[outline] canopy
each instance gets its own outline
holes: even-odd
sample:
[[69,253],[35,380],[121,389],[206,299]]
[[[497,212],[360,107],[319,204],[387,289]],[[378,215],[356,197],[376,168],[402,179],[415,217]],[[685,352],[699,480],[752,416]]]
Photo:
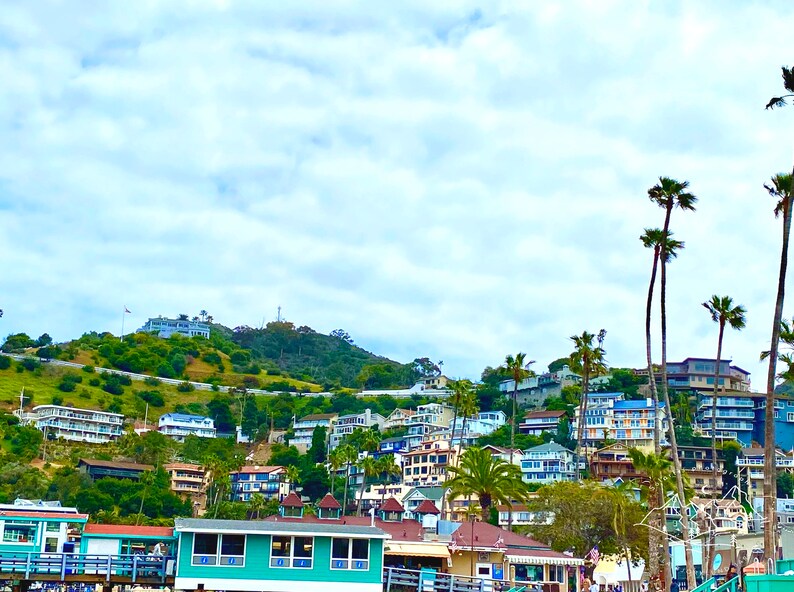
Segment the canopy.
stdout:
[[570,557],[550,557],[542,556],[520,555],[511,555],[509,549],[508,549],[506,557],[507,561],[513,564],[553,565],[583,565],[584,561],[581,559]]
[[[642,579],[645,567],[643,559],[636,559],[636,565],[633,560],[630,566],[625,558],[619,561],[614,558],[605,557],[601,557],[593,572],[593,579],[596,583],[606,586],[611,584],[626,583],[630,581],[634,582],[638,582]],[[631,577],[629,579],[629,568]]]
[[384,554],[394,556],[407,556],[426,557],[449,558],[450,554],[446,544],[411,542],[394,543],[388,542]]

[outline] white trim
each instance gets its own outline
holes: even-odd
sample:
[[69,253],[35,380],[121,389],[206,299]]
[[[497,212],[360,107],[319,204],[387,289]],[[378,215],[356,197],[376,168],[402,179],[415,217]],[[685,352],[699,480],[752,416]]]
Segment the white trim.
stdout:
[[[288,535],[272,535],[270,544],[269,567],[273,569],[288,569],[309,570],[313,569],[315,565],[314,560],[315,538],[310,536],[297,537]],[[295,538],[311,539],[311,557],[295,556]],[[289,539],[289,555],[285,556],[273,556],[274,547],[273,543],[275,537],[281,537]],[[277,566],[272,564],[274,559],[284,559],[288,561],[288,565]],[[310,564],[307,566],[298,566],[294,565],[295,559],[300,560],[304,560],[308,559]]]
[[556,558],[550,557],[516,556],[507,554],[505,558],[509,562],[515,564],[555,565],[584,565],[584,560],[576,558]]
[[[341,527],[339,533],[308,531],[273,531],[263,530],[223,529],[224,530],[205,528],[181,528],[174,531],[180,533],[221,534],[261,535],[264,536],[295,536],[316,537],[339,538],[374,539],[392,539],[391,535],[387,534],[349,534],[344,532]],[[345,526],[340,523],[340,527]]]
[[275,580],[216,578],[196,578],[176,577],[174,586],[175,590],[197,590],[202,583],[205,590],[233,590],[243,592],[261,592],[264,588],[271,592],[293,592],[297,589],[303,589],[307,590],[321,589],[325,592],[382,592],[383,588],[382,582],[369,583],[351,582],[299,580]]

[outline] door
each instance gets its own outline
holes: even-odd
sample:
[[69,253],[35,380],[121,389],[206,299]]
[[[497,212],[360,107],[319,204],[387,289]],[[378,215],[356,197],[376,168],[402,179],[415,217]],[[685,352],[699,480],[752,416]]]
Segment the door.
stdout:
[[492,563],[476,563],[475,577],[483,580],[483,592],[490,592],[493,590],[492,573]]

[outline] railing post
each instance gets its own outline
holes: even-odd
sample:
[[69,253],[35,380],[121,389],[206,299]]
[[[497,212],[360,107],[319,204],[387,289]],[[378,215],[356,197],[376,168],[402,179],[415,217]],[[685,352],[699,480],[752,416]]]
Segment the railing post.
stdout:
[[66,570],[66,563],[67,555],[63,552],[61,555],[61,581],[65,580]]
[[25,580],[30,579],[31,564],[32,558],[32,553],[28,551],[26,559],[25,572]]
[[137,576],[138,562],[139,556],[134,554],[133,559],[133,565],[131,579],[132,582],[136,582]]
[[393,568],[389,567],[387,568],[386,581],[386,585],[385,592],[390,592],[391,589],[392,571]]
[[484,579],[480,579],[480,587],[479,585],[480,592],[484,592],[485,588],[485,581]]
[[106,578],[106,582],[110,582],[111,578],[112,566],[112,555],[108,555],[107,557]]
[[450,574],[449,591],[449,592],[453,592],[454,588],[454,574]]

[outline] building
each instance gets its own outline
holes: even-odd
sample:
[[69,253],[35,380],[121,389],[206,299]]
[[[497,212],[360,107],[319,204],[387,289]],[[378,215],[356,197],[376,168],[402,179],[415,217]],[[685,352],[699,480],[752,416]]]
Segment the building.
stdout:
[[171,319],[160,316],[156,318],[151,318],[136,332],[143,333],[156,333],[159,338],[167,338],[173,335],[182,335],[186,337],[200,336],[209,339],[210,335],[210,325],[206,323],[194,321],[187,319]]
[[381,506],[386,499],[393,497],[399,500],[403,498],[412,488],[412,487],[398,483],[391,483],[389,484],[379,483],[368,485],[361,496],[360,488],[357,488],[354,495],[354,500],[358,505],[358,500],[361,499],[361,507],[365,512],[372,508],[377,508]]
[[[790,498],[776,498],[777,510],[777,521],[784,531],[790,531],[794,526],[794,499]],[[764,521],[764,504],[765,500],[762,494],[752,500],[753,515],[751,522],[752,530],[757,533],[764,531],[763,519]]]
[[203,467],[199,465],[186,463],[170,463],[163,466],[164,470],[168,473],[171,484],[170,490],[184,498],[188,497],[197,501],[201,504],[209,482],[209,472]]
[[435,376],[421,379],[410,388],[394,389],[365,390],[358,394],[359,397],[366,397],[389,396],[396,398],[410,398],[415,395],[431,398],[441,399],[445,399],[449,397],[452,392],[447,388],[448,380],[446,376]]
[[403,455],[403,484],[411,487],[438,486],[444,483],[448,467],[456,464],[457,453],[455,449],[450,447],[448,441],[438,441],[434,442],[424,442],[415,449]]
[[[93,443],[106,443],[120,437],[123,433],[124,416],[122,414],[54,405],[40,405],[33,408],[31,412],[22,414],[20,419],[24,423],[32,425],[44,433],[45,438],[60,438],[66,440]],[[14,414],[19,415],[18,411]]]
[[[763,447],[751,447],[743,448],[736,460],[740,490],[746,496],[746,500],[752,505],[755,497],[763,497],[764,464],[765,454]],[[776,454],[776,468],[780,471],[794,472],[794,454],[777,449]]]
[[[720,440],[737,440],[744,446],[750,446],[753,441],[758,394],[741,391],[725,391],[718,394],[717,399],[716,424],[717,430],[716,437]],[[695,419],[697,428],[704,436],[711,437],[713,423],[712,418],[714,399],[714,391],[699,391],[697,395],[697,410]]]
[[528,483],[540,483],[547,484],[559,481],[576,481],[576,456],[572,451],[554,442],[533,447],[525,450],[520,464],[523,480]]
[[539,436],[548,431],[556,434],[559,428],[560,423],[565,415],[565,411],[559,410],[537,410],[528,412],[518,426],[519,433],[528,435]]
[[20,554],[24,557],[28,553],[61,553],[74,552],[74,540],[79,537],[80,531],[87,522],[88,515],[79,513],[76,508],[61,507],[59,502],[48,502],[20,500],[12,504],[0,504],[0,513],[2,517],[0,524],[0,552],[6,553],[11,552]]
[[509,463],[515,464],[519,466],[524,457],[524,451],[518,449],[514,449],[492,445],[487,445],[482,447],[483,449],[488,450],[493,458],[502,460]]
[[208,417],[188,414],[176,413],[167,413],[160,417],[158,423],[158,430],[163,434],[170,437],[179,442],[183,442],[188,435],[193,435],[205,438],[216,438],[216,429],[214,425],[214,420]]
[[176,550],[176,537],[173,527],[106,524],[86,524],[83,530],[79,549],[80,553],[96,555],[147,555],[155,546],[159,545],[160,554],[173,557]]
[[174,588],[180,590],[209,590],[289,592],[299,589],[333,592],[382,592],[385,541],[389,536],[381,529],[369,525],[347,524],[329,519],[312,522],[285,519],[260,521],[214,520],[176,518],[174,527],[179,539]]
[[[669,388],[675,390],[702,390],[713,389],[716,358],[697,358],[689,357],[680,362],[667,362],[666,368]],[[721,360],[720,366],[719,385],[722,389],[732,391],[750,391],[750,373],[736,366],[732,365],[730,360]],[[634,371],[636,375],[647,376],[649,370],[645,367]],[[661,385],[661,372],[654,372],[654,378],[657,383]]]
[[366,409],[363,413],[339,416],[333,425],[330,435],[330,448],[333,449],[340,445],[343,439],[353,433],[354,429],[369,429],[376,426],[382,431],[386,419],[381,415],[377,413],[372,413],[370,409]]
[[250,466],[242,466],[238,471],[230,472],[231,490],[232,501],[249,501],[252,495],[260,494],[267,500],[283,500],[289,493],[289,483],[285,481],[286,472],[283,466]]
[[451,440],[454,446],[461,442],[465,446],[474,445],[479,437],[490,434],[498,429],[506,423],[506,415],[501,411],[487,411],[480,412],[475,416],[467,418],[463,418],[459,417],[450,422],[449,427],[451,434]]
[[412,519],[416,518],[416,511],[420,506],[426,502],[432,503],[436,507],[440,509],[444,508],[445,503],[444,499],[446,495],[447,491],[443,486],[435,486],[431,487],[413,487],[408,490],[400,500],[405,509],[405,518]]
[[413,449],[421,444],[429,435],[447,428],[453,420],[455,411],[451,406],[438,403],[431,403],[423,405],[419,405],[414,415],[408,419],[405,425],[407,429],[406,437],[409,449]]
[[[566,365],[554,372],[549,372],[527,378],[519,383],[516,397],[519,404],[537,407],[542,406],[549,397],[560,397],[564,387],[581,383],[581,378]],[[514,380],[504,380],[499,385],[499,389],[508,396],[512,396],[515,384]]]
[[635,468],[628,452],[628,447],[622,443],[616,443],[597,450],[591,455],[589,463],[591,477],[602,483],[633,480],[639,483],[647,483],[647,478]]
[[149,472],[154,471],[154,466],[129,462],[109,461],[82,458],[78,460],[77,469],[93,480],[101,479],[107,477],[122,479],[139,480],[144,472]]
[[715,532],[740,535],[748,534],[749,521],[747,512],[740,502],[734,499],[718,499],[695,497],[691,500],[690,516],[697,526],[698,534],[709,532],[709,525],[712,520],[711,514],[713,509],[713,522]]
[[290,444],[296,447],[301,453],[305,453],[311,448],[314,431],[317,427],[324,427],[326,430],[326,445],[334,423],[339,415],[335,413],[328,414],[314,414],[305,416],[295,421],[293,425],[294,436],[290,440]]
[[414,410],[409,409],[395,408],[386,419],[384,423],[384,429],[386,430],[404,427],[408,422],[416,413]]
[[397,455],[400,455],[408,451],[408,443],[405,436],[400,437],[386,438],[379,443],[379,448],[376,454],[378,456],[383,456],[389,454],[395,454],[395,462],[397,462]]
[[[667,432],[667,414],[663,402],[659,402],[656,410],[650,398],[638,400],[625,400],[623,393],[590,393],[588,397],[588,405],[585,415],[586,419],[583,434],[583,448],[597,448],[606,440],[621,442],[627,446],[646,449],[654,447],[654,423],[658,414],[661,424],[662,435]],[[573,434],[578,433],[580,411],[577,407],[572,425]],[[661,440],[662,445],[666,445],[666,440],[663,436]]]
[[[776,395],[774,414],[775,420],[775,443],[782,448],[788,450],[794,449],[794,398],[788,395]],[[756,414],[753,435],[754,440],[763,446],[765,441],[765,430],[766,420],[765,416],[766,404],[765,394],[759,394],[756,404],[755,411]]]
[[716,483],[713,474],[714,462],[712,458],[712,451],[710,447],[678,446],[678,453],[681,464],[682,470],[689,475],[690,484],[698,495],[705,497],[721,496],[723,487],[724,458],[721,450],[717,449],[717,476]]

